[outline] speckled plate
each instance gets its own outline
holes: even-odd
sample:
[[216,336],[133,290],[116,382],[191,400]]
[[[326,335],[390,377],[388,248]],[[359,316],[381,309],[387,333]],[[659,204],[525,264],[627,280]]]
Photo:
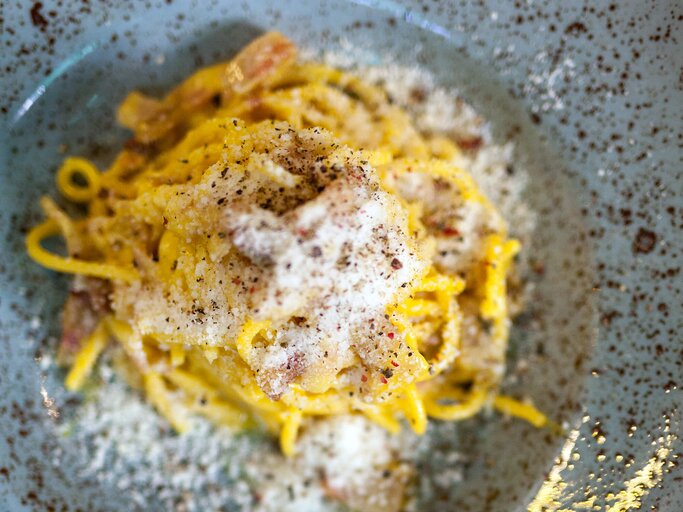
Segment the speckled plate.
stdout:
[[[36,267],[23,253],[23,234],[39,217],[37,198],[53,191],[54,172],[64,153],[88,155],[103,165],[126,137],[113,123],[114,108],[131,88],[160,92],[198,67],[228,56],[263,29],[277,28],[308,48],[339,50],[345,40],[360,50],[358,60],[421,65],[432,71],[442,84],[455,87],[491,122],[495,139],[516,142],[518,163],[528,169],[531,179],[527,199],[541,219],[529,253],[542,267],[528,311],[515,325],[510,364],[529,368],[509,383],[509,393],[527,393],[550,416],[567,427],[564,437],[495,417],[463,423],[457,444],[467,457],[464,483],[443,490],[423,510],[509,511],[514,510],[683,510],[681,419],[683,368],[681,273],[683,213],[682,122],[683,100],[683,9],[678,1],[582,2],[467,2],[304,1],[292,2],[182,1],[116,2],[21,2],[0,4],[0,105],[3,127],[0,149],[0,404],[0,510],[132,510],[125,494],[78,479],[78,467],[69,465],[54,430],[70,397],[61,387],[61,373],[46,368],[46,355],[52,352],[67,279]],[[435,461],[441,445],[453,439],[434,439]]]

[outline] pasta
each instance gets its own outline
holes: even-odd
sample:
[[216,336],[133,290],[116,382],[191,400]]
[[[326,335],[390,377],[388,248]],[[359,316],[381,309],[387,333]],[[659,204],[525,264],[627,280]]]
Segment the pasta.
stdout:
[[[67,158],[57,174],[58,191],[68,200],[86,205],[86,216],[71,219],[48,199],[42,203],[48,220],[31,231],[26,240],[29,256],[48,269],[77,275],[76,281],[88,296],[104,288],[106,308],[73,353],[66,388],[79,390],[110,339],[120,348],[149,400],[179,433],[188,428],[190,415],[200,413],[218,424],[240,429],[260,424],[279,437],[282,451],[290,456],[296,449],[297,432],[312,418],[340,414],[361,414],[392,432],[400,431],[402,418],[420,435],[426,431],[428,418],[452,421],[469,418],[488,405],[542,427],[546,418],[532,406],[497,394],[510,323],[506,282],[521,244],[508,236],[505,222],[468,173],[453,163],[461,150],[446,138],[418,132],[407,113],[393,105],[383,91],[346,72],[315,63],[297,63],[295,46],[280,34],[270,32],[249,45],[231,61],[200,70],[159,101],[133,91],[119,108],[118,120],[135,134],[109,168],[101,172],[84,158]],[[65,238],[67,257],[43,249],[42,240],[59,235]],[[477,351],[486,344],[486,358]]]

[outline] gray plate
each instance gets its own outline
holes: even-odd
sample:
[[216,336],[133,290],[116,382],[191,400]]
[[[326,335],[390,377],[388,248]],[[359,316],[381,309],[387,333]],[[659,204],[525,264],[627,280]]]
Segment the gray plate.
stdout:
[[[511,365],[525,358],[530,368],[507,391],[528,393],[539,407],[568,427],[564,438],[519,423],[492,418],[463,423],[456,439],[434,439],[434,453],[453,443],[468,456],[464,484],[444,490],[423,509],[490,511],[561,509],[627,510],[631,508],[676,512],[683,510],[683,472],[680,467],[683,344],[681,278],[683,210],[682,121],[683,103],[683,11],[679,2],[495,2],[469,2],[304,1],[282,8],[278,2],[120,2],[114,7],[85,2],[49,2],[0,6],[0,106],[4,128],[0,149],[0,385],[0,510],[120,510],[132,508],[125,495],[76,478],[78,462],[63,452],[55,430],[73,398],[62,389],[60,372],[41,370],[41,355],[52,352],[67,279],[36,267],[24,254],[23,233],[38,220],[37,198],[54,190],[54,172],[61,159],[60,146],[106,164],[127,135],[113,124],[114,107],[133,87],[159,93],[200,66],[227,57],[264,29],[277,28],[304,46],[338,50],[342,38],[365,50],[359,59],[379,61],[389,56],[401,64],[419,63],[432,71],[443,85],[454,86],[491,122],[496,139],[516,142],[518,159],[532,177],[528,200],[541,219],[529,253],[544,265],[532,302],[514,329]],[[441,468],[424,461],[424,475]]]

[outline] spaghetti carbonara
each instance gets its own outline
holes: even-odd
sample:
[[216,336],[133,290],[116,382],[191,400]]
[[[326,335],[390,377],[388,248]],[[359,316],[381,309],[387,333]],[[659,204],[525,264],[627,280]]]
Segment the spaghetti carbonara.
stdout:
[[[118,119],[135,134],[108,169],[100,170],[83,158],[67,157],[56,178],[63,198],[84,205],[87,214],[74,219],[47,197],[41,202],[48,220],[28,233],[27,245],[30,257],[47,268],[76,275],[65,309],[61,356],[70,366],[65,386],[78,391],[107,345],[118,354],[118,366],[131,384],[140,387],[154,406],[181,433],[193,414],[204,415],[219,424],[241,429],[261,425],[279,437],[283,453],[295,453],[298,429],[320,416],[359,414],[396,433],[404,419],[416,433],[424,433],[429,418],[458,421],[472,416],[488,404],[541,426],[546,420],[535,408],[499,394],[510,322],[506,282],[521,244],[508,237],[505,221],[466,171],[455,166],[460,149],[447,138],[418,133],[407,113],[392,103],[384,91],[342,71],[313,62],[297,62],[295,45],[278,33],[268,33],[244,48],[233,60],[200,70],[159,101],[133,91],[119,107]],[[52,235],[64,238],[68,256],[47,251],[40,243]]]

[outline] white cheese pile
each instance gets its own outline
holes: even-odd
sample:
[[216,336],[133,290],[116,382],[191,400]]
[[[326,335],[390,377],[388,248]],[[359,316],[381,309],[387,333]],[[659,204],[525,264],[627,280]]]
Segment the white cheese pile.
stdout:
[[303,368],[302,384],[306,390],[323,393],[339,371],[353,364],[358,353],[364,358],[363,348],[380,332],[386,309],[403,285],[407,286],[427,268],[428,262],[407,243],[408,235],[404,232],[405,216],[395,198],[376,187],[363,174],[351,179],[341,178],[333,182],[317,197],[280,217],[267,210],[252,208],[230,219],[229,223],[237,249],[253,261],[268,261],[266,275],[260,279],[267,282],[253,310],[255,318],[283,321],[296,316],[297,321],[280,325],[274,343],[254,348],[253,357],[259,369],[258,382],[272,395],[280,395],[286,388],[293,373],[282,370]]
[[73,419],[67,420],[58,427],[64,450],[84,462],[77,470],[77,476],[95,480],[105,488],[114,488],[125,494],[136,508],[155,508],[185,512],[199,512],[222,509],[227,506],[240,507],[244,510],[250,510],[253,503],[252,489],[243,477],[245,460],[259,450],[267,453],[268,447],[255,445],[248,437],[236,435],[224,429],[214,429],[207,420],[197,419],[188,433],[180,436],[174,434],[165,420],[136,392],[116,376],[107,360],[100,365],[99,375],[102,381]]
[[[404,458],[404,454],[409,454],[412,450],[402,437],[389,435],[385,430],[361,416],[354,415],[328,418],[314,423],[307,428],[297,443],[298,454],[292,461],[273,456],[268,459],[270,478],[262,481],[258,488],[259,502],[258,512],[290,512],[322,510],[330,505],[331,498],[341,499],[354,510],[396,511],[404,501],[405,487],[412,475],[411,467]],[[248,472],[263,469],[249,465]],[[262,478],[262,474],[252,474],[254,478]]]

